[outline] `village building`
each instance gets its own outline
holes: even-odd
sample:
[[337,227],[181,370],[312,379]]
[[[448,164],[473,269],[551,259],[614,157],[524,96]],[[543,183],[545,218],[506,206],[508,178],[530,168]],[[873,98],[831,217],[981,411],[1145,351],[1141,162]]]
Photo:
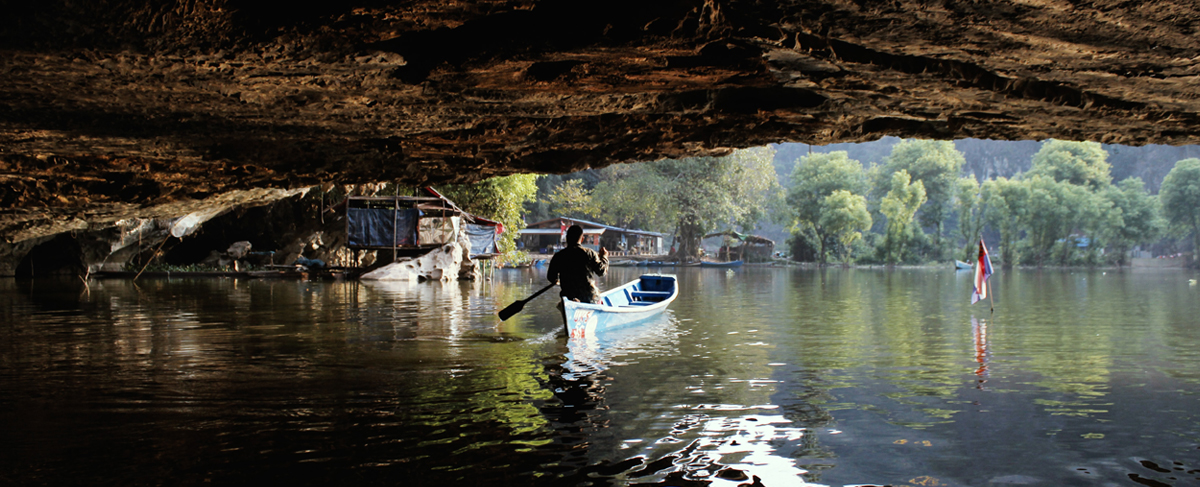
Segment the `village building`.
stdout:
[[775,246],[774,241],[760,236],[739,233],[732,230],[728,230],[721,232],[712,233],[702,237],[706,250],[709,246],[708,242],[719,241],[714,251],[719,261],[732,261],[741,260],[747,262],[767,262],[772,260]]
[[572,225],[579,225],[583,230],[583,245],[597,251],[601,247],[607,248],[612,255],[664,255],[663,244],[666,234],[641,230],[623,228],[589,221],[566,217],[557,217],[529,224],[526,229],[520,231],[519,245],[529,252],[543,254],[552,254],[565,246],[565,230]]
[[470,214],[432,188],[427,187],[422,190],[425,196],[351,196],[346,201],[346,221],[347,247],[354,250],[381,250],[393,252],[397,257],[421,255],[448,243],[463,240],[470,242],[469,257],[473,259],[494,257],[498,252],[497,237],[504,232],[503,224]]

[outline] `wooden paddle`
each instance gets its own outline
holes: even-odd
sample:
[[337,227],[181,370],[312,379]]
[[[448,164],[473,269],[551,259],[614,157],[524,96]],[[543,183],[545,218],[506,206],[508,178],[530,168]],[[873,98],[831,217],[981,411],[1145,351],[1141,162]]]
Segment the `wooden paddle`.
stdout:
[[542,294],[556,285],[558,283],[552,283],[541,289],[526,299],[517,301],[511,304],[499,312],[499,318],[503,321],[518,313],[522,310],[526,303]]

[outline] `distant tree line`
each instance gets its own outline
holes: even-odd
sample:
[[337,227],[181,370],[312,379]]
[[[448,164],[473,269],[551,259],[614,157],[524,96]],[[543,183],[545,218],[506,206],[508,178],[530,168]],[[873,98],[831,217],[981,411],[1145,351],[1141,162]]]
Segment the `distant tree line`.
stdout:
[[[1106,147],[1094,142],[1049,141],[1017,144],[1008,152],[979,140],[967,145],[974,155],[987,152],[991,158],[1028,169],[1007,176],[978,177],[963,170],[971,166],[953,141],[898,140],[885,144],[865,144],[855,152],[882,161],[865,165],[845,151],[795,153],[797,144],[740,150],[725,157],[702,157],[617,165],[565,175],[521,176],[453,188],[454,199],[476,213],[504,221],[510,230],[503,247],[513,250],[512,239],[524,223],[562,216],[587,219],[610,225],[662,232],[671,236],[678,258],[693,259],[701,254],[700,237],[726,228],[750,233],[767,224],[787,229],[787,248],[794,260],[828,263],[916,264],[954,259],[972,261],[980,237],[986,237],[995,262],[1005,265],[1125,265],[1134,247],[1155,248],[1161,253],[1182,252],[1200,247],[1200,158],[1180,159],[1163,179],[1155,196],[1140,178],[1130,177],[1114,184]],[[787,148],[794,161],[783,163],[776,153]],[[1030,158],[1027,163],[1013,160],[1018,154]]]
[[961,173],[966,160],[950,141],[905,140],[895,144],[882,163],[865,167],[842,151],[804,155],[796,160],[787,194],[792,234],[790,248],[795,258],[819,262],[918,263],[950,259],[972,260],[981,236],[992,234],[993,258],[1006,265],[1126,265],[1133,247],[1190,235],[1194,249],[1200,241],[1200,159],[1190,158],[1179,161],[1163,180],[1159,196],[1150,195],[1141,179],[1132,177],[1113,185],[1107,152],[1098,143],[1049,140],[1033,155],[1029,170],[1009,178],[1000,177],[981,180]]

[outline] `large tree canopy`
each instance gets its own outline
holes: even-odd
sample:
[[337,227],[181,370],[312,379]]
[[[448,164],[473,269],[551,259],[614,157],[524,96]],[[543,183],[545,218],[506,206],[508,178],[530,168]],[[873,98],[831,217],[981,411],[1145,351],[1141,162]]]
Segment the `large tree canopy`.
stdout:
[[677,258],[698,260],[701,250],[700,243],[702,236],[722,227],[742,226],[742,230],[751,230],[750,224],[762,216],[773,199],[778,199],[779,185],[772,165],[774,150],[767,146],[732,152],[729,156],[674,159],[610,167],[598,172],[599,181],[590,192],[580,183],[565,184],[550,195],[551,207],[582,212],[611,225],[672,233],[676,236]]
[[913,238],[912,222],[917,211],[927,200],[926,191],[921,181],[912,182],[908,173],[904,169],[894,173],[892,177],[891,188],[881,203],[881,211],[887,218],[886,233],[881,250],[885,261],[891,263],[897,263],[903,258],[904,252],[908,244]]
[[1159,195],[1164,215],[1174,230],[1179,233],[1190,233],[1193,238],[1194,249],[1193,254],[1194,262],[1200,252],[1200,159],[1188,158],[1177,162],[1175,167],[1169,172],[1162,183]]
[[644,165],[635,165],[627,164],[608,167],[598,171],[602,179],[596,186],[592,194],[595,218],[620,227],[647,229],[662,229],[666,232],[675,222],[677,212],[667,199],[668,192],[664,191],[671,183],[667,176]]
[[1129,251],[1136,245],[1153,241],[1159,237],[1162,225],[1157,199],[1147,193],[1143,181],[1139,178],[1128,178],[1113,186],[1109,186],[1101,195],[1111,204],[1111,215],[1106,221],[1107,225],[1100,230],[1109,249],[1108,254],[1112,256],[1112,262],[1121,265],[1127,264]]
[[829,234],[838,244],[838,255],[844,262],[848,255],[850,245],[862,237],[862,232],[869,230],[872,225],[872,219],[867,209],[867,202],[864,196],[851,193],[845,190],[836,190],[822,200],[819,222],[820,227],[826,230]]
[[927,228],[936,228],[934,235],[935,248],[940,252],[944,223],[953,210],[951,202],[961,170],[965,162],[964,156],[955,147],[953,142],[928,140],[908,139],[896,144],[876,177],[875,186],[876,193],[880,198],[891,189],[892,178],[895,173],[902,170],[906,171],[913,181],[922,182],[928,200],[919,211],[918,218],[921,225]]
[[831,230],[821,224],[822,207],[827,197],[838,191],[844,191],[851,194],[861,194],[865,192],[866,184],[866,174],[860,162],[849,158],[845,150],[826,153],[816,153],[805,156],[799,160],[792,173],[792,185],[787,194],[787,203],[793,212],[793,222],[799,231],[812,231],[815,236],[817,249],[817,260],[824,262]]
[[1029,189],[1028,208],[1024,215],[1023,225],[1027,232],[1028,256],[1031,262],[1040,266],[1050,262],[1056,244],[1060,245],[1059,264],[1066,264],[1072,246],[1077,244],[1071,235],[1077,231],[1093,228],[1097,219],[1105,213],[1105,206],[1099,197],[1085,187],[1062,181],[1057,181],[1041,175],[1035,175],[1027,180]]
[[700,243],[702,236],[724,226],[732,226],[744,222],[749,214],[759,214],[779,187],[773,167],[773,150],[769,146],[736,151],[727,157],[706,157],[677,160],[665,160],[647,164],[648,169],[655,172],[665,183],[662,189],[664,206],[675,216],[678,239],[676,257],[684,259],[698,259],[701,251]]
[[1094,190],[1099,190],[1111,184],[1111,168],[1107,160],[1108,153],[1097,142],[1077,142],[1057,140],[1050,140],[1045,142],[1040,150],[1033,156],[1031,169],[1026,176],[1042,175],[1057,181],[1088,187]]

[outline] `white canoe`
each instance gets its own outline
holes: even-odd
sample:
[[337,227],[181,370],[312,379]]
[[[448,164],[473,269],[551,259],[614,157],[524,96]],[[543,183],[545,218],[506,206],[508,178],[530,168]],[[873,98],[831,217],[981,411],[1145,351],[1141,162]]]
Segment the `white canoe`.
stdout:
[[563,298],[567,330],[570,338],[591,338],[608,330],[634,324],[658,315],[677,297],[678,291],[676,276],[669,274],[644,274],[637,279],[601,294],[601,304],[581,303]]

